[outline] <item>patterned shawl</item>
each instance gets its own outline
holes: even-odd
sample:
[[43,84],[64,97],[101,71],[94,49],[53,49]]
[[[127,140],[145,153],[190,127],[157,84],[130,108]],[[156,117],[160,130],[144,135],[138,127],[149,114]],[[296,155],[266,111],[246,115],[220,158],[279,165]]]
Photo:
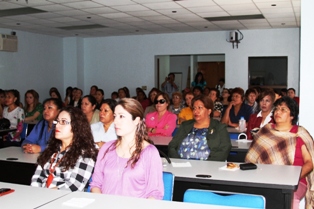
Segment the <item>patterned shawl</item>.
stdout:
[[[297,137],[300,137],[304,142],[312,158],[312,162],[314,163],[314,145],[313,140],[311,136],[305,128],[299,126],[297,133],[285,132],[281,132],[274,129],[271,124],[266,124],[254,137],[254,139],[247,153],[245,161],[248,162],[263,164],[291,165],[293,165],[295,152],[296,142]],[[306,205],[306,209],[314,207],[314,173],[313,171],[306,177],[307,182]]]

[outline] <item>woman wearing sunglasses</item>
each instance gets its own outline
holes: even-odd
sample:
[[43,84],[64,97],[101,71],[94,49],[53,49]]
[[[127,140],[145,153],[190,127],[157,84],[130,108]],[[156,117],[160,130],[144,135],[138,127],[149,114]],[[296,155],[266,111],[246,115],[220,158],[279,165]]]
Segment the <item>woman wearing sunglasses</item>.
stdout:
[[154,102],[156,110],[155,112],[150,113],[146,115],[145,120],[146,125],[149,137],[150,136],[160,135],[163,136],[171,136],[173,131],[176,127],[176,124],[177,116],[169,111],[168,112],[168,107],[170,103],[170,100],[167,94],[163,92],[161,92],[157,94],[157,95]]
[[67,107],[61,110],[55,122],[54,120],[55,129],[48,143],[48,147],[44,151],[39,157],[37,161],[38,165],[36,170],[33,176],[31,185],[35,187],[44,187],[52,189],[58,189],[74,191],[83,191],[92,174],[97,155],[97,151],[95,147],[89,123],[83,112],[79,108]]
[[275,122],[275,124],[271,123],[264,126],[256,134],[244,161],[249,162],[263,164],[290,165],[302,167],[298,188],[294,193],[293,204],[293,209],[299,208],[300,199],[306,196],[306,208],[313,208],[313,202],[311,198],[314,194],[313,187],[314,171],[313,173],[314,149],[313,139],[306,129],[300,126],[296,125],[298,118],[299,109],[297,103],[292,99],[286,96],[279,99],[274,104],[275,108],[273,113]]

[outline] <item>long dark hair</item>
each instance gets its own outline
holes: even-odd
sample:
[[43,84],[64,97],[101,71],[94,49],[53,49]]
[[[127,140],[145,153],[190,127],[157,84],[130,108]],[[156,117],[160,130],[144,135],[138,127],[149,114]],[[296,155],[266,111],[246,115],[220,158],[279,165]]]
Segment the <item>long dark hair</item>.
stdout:
[[[194,80],[195,84],[199,84],[197,83],[203,84],[205,80],[204,81],[204,77],[202,73],[200,72],[198,72],[195,76]],[[199,81],[198,82],[198,77],[201,76],[201,80]]]
[[[134,120],[138,117],[140,118],[135,135],[135,149],[127,163],[127,166],[130,162],[131,164],[131,168],[134,168],[139,159],[141,154],[143,141],[147,141],[148,143],[153,144],[153,142],[149,139],[147,131],[145,122],[143,121],[144,115],[144,111],[141,104],[136,100],[132,98],[124,98],[119,101],[117,105],[121,105],[124,109],[132,115],[132,119]],[[105,156],[107,152],[116,149],[116,147],[120,144],[122,140],[120,136],[118,136],[118,140],[115,141],[107,150],[104,155]]]
[[[93,137],[91,131],[90,125],[84,113],[78,108],[70,107],[71,106],[62,108],[59,114],[64,111],[69,113],[71,120],[71,124],[73,135],[72,143],[69,148],[70,148],[66,153],[60,165],[66,170],[75,166],[79,157],[81,156],[84,158],[91,158],[96,161],[98,151],[95,147]],[[37,162],[40,166],[44,167],[45,163],[49,161],[52,155],[60,150],[60,147],[62,143],[61,141],[55,138],[55,127],[53,127],[52,133],[50,138],[48,142],[48,146],[47,147],[38,158]]]

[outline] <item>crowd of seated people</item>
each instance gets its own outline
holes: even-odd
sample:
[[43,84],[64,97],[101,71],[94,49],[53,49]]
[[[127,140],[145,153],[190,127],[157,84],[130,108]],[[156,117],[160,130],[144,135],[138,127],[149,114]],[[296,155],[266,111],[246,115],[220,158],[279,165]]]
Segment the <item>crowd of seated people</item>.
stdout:
[[[20,144],[25,153],[42,153],[38,161],[38,167],[32,179],[32,186],[71,190],[83,190],[94,169],[93,180],[91,184],[92,192],[161,199],[163,194],[161,175],[162,167],[158,153],[149,138],[156,136],[173,137],[168,147],[169,157],[200,160],[225,161],[231,149],[230,137],[226,127],[238,128],[239,118],[244,117],[247,123],[246,134],[253,142],[246,159],[247,162],[298,165],[303,167],[297,193],[296,204],[312,184],[305,180],[313,175],[313,143],[310,136],[304,128],[297,126],[298,104],[299,100],[293,88],[277,91],[270,89],[251,88],[246,91],[238,87],[229,90],[223,85],[219,89],[207,87],[202,80],[203,76],[199,74],[194,81],[194,89],[187,88],[178,93],[173,74],[169,74],[164,83],[164,87],[168,93],[153,87],[150,91],[147,98],[144,90],[138,87],[136,96],[132,100],[128,87],[122,87],[117,91],[112,92],[110,99],[105,99],[104,91],[95,85],[91,86],[89,94],[84,96],[82,89],[68,87],[63,100],[57,88],[51,88],[49,92],[50,97],[41,104],[38,93],[34,90],[26,90],[24,108],[20,107],[20,93],[16,90],[0,90],[0,116],[10,120],[13,131],[2,138],[7,146]],[[286,136],[291,142],[285,149],[289,159],[277,153],[269,153],[268,158],[260,158],[260,152],[264,149],[269,152],[268,146],[277,146]],[[20,143],[23,122],[38,121],[24,141]],[[123,179],[133,186],[126,189],[116,177]],[[108,176],[104,177],[101,172],[106,168]],[[76,178],[77,174],[84,175],[83,179]],[[112,183],[110,187],[106,187],[108,181]],[[274,142],[273,137],[280,140]],[[87,167],[82,171],[81,166]],[[145,166],[145,170],[138,169]],[[156,166],[159,162],[160,167]],[[147,176],[148,171],[151,175]],[[96,160],[98,150],[99,154]]]

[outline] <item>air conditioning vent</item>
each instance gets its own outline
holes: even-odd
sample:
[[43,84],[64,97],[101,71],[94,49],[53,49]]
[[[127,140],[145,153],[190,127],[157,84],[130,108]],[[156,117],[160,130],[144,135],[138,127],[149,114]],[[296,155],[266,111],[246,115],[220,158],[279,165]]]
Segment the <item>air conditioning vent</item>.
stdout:
[[17,52],[18,42],[17,36],[12,35],[0,34],[0,51]]

